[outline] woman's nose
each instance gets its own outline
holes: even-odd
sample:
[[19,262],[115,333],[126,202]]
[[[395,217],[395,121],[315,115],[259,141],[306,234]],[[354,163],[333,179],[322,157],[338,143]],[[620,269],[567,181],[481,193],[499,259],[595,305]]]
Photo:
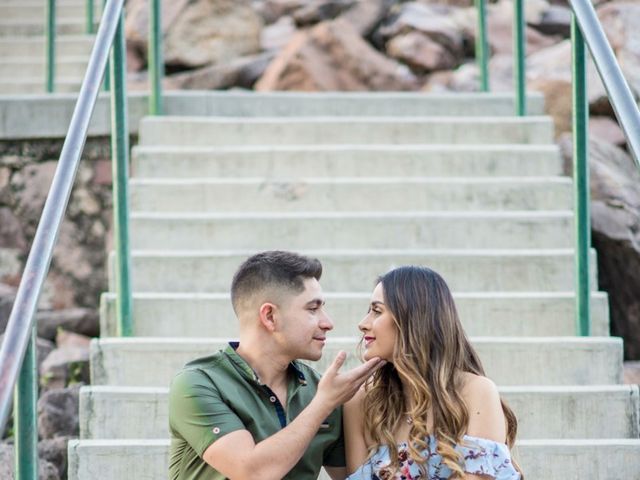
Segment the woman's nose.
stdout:
[[369,330],[368,319],[368,315],[367,315],[359,322],[358,327],[359,330],[364,333],[365,332]]

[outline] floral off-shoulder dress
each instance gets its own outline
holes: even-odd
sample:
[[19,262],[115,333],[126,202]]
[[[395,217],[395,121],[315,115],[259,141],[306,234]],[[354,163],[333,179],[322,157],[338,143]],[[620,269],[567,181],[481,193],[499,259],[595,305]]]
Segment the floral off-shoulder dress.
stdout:
[[[428,446],[422,451],[422,455],[427,459],[425,466],[427,476],[422,475],[418,466],[411,458],[408,453],[408,445],[404,443],[398,443],[398,449],[400,464],[400,469],[394,474],[389,467],[390,463],[389,451],[387,446],[382,446],[357,470],[346,479],[351,480],[447,480],[452,472],[442,461],[442,457],[436,452],[436,440],[434,436],[428,436]],[[462,444],[456,446],[456,450],[462,454],[464,459],[464,471],[469,474],[484,475],[496,480],[520,480],[521,476],[515,469],[511,461],[511,457],[508,447],[504,444],[481,438],[464,435]]]

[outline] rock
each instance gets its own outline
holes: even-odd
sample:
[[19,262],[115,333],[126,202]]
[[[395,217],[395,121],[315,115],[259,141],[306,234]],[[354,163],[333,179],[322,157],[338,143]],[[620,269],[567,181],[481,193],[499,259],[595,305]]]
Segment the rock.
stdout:
[[553,118],[556,137],[566,132],[571,132],[572,128],[572,86],[569,81],[540,78],[529,83],[530,89],[543,93],[545,100],[545,112]]
[[[640,360],[640,173],[630,156],[618,147],[594,138],[589,143],[589,161],[590,169],[592,242],[598,253],[598,271],[599,287],[609,293],[611,328],[612,335],[623,337],[625,358],[629,360]],[[563,156],[570,161],[571,155],[571,138],[567,133],[561,140]]]
[[13,203],[13,193],[10,187],[11,174],[11,170],[7,167],[0,167],[0,205],[4,204],[9,205]]
[[[14,446],[6,443],[0,443],[0,479],[5,480],[14,480],[14,466],[15,462],[14,455]],[[57,467],[42,457],[38,463],[38,480],[59,480],[63,477],[59,475]]]
[[303,7],[307,4],[308,0],[264,0],[256,9],[260,14],[267,25],[275,22],[283,16],[290,15],[299,8]]
[[173,75],[166,78],[166,85],[172,89],[187,89],[204,90],[223,89],[237,87],[250,89],[264,72],[276,54],[272,52],[266,52],[262,54],[239,58],[227,63],[214,65]]
[[[163,5],[164,60],[166,65],[175,68],[198,67],[213,63],[228,62],[239,56],[247,55],[259,52],[260,30],[262,26],[262,20],[252,8],[250,0],[164,0]],[[148,29],[148,2],[144,0],[128,1],[128,10],[126,31],[128,40],[143,52],[146,58]]]
[[89,364],[89,339],[85,344],[80,343],[62,346],[53,350],[45,359],[40,366],[41,385],[44,390],[60,389],[72,384],[83,383],[90,383]]
[[623,131],[616,121],[609,117],[599,116],[592,116],[589,120],[589,134],[590,136],[618,146],[624,146],[626,143],[626,139]]
[[633,361],[629,362],[624,362],[623,375],[623,384],[633,384],[640,385],[640,361]]
[[56,333],[56,343],[57,347],[62,349],[73,348],[80,348],[89,349],[91,338],[84,335],[79,334],[61,329]]
[[43,163],[31,164],[26,165],[19,173],[14,173],[13,180],[16,191],[16,197],[18,205],[15,213],[22,223],[34,223],[34,234],[35,232],[35,226],[40,218],[46,197],[48,193],[55,171],[57,165],[57,161],[48,161]]
[[368,37],[386,16],[393,1],[391,0],[359,0],[348,10],[342,14],[339,18],[348,21],[362,37]]
[[399,13],[390,24],[380,28],[379,34],[387,41],[394,36],[412,31],[419,31],[456,56],[462,57],[463,51],[463,32],[451,17],[451,11],[450,7],[435,5],[431,6],[421,4],[417,2],[410,2],[401,5]]
[[279,50],[285,47],[286,45],[297,31],[293,19],[289,16],[284,16],[274,23],[264,28],[261,33],[261,38],[260,42],[262,50],[270,51],[271,50]]
[[16,290],[17,289],[12,286],[0,283],[0,334],[4,332],[6,328],[13,304],[15,298]]
[[565,38],[570,37],[570,31],[572,15],[571,9],[565,5],[551,5],[548,9],[544,11],[539,22],[534,23],[530,22],[527,23],[544,35],[559,35]]
[[[565,40],[560,43],[531,54],[527,59],[527,78],[529,82],[546,81],[562,81],[570,83],[572,78],[571,69],[571,40]],[[612,115],[607,95],[593,62],[587,62],[587,94],[592,114]]]
[[77,224],[70,221],[64,221],[60,228],[57,241],[54,250],[54,262],[55,266],[59,271],[68,275],[75,279],[82,281],[88,280],[94,273],[94,269],[90,258],[88,249],[82,245],[82,235]]
[[[36,354],[37,368],[40,372],[40,368],[43,362],[54,349],[55,345],[51,341],[37,337],[36,342]],[[4,340],[4,334],[0,336],[0,346]]]
[[112,186],[112,162],[109,160],[97,160],[93,165],[94,169],[94,173],[92,181],[94,185],[103,186]]
[[38,444],[38,454],[41,461],[43,460],[48,462],[54,466],[57,470],[58,474],[61,479],[67,479],[67,473],[68,458],[67,451],[67,444],[70,437],[55,437],[57,438],[41,440]]
[[79,386],[66,388],[52,390],[43,394],[38,401],[38,430],[39,434],[42,439],[48,439],[65,436],[79,436],[79,420],[78,416],[79,402]]
[[597,13],[607,36],[614,51],[621,69],[636,99],[640,98],[640,31],[638,27],[638,20],[640,16],[640,3],[633,1],[621,1],[607,4],[598,9]]
[[309,30],[297,33],[287,46],[278,55],[255,85],[257,91],[284,90],[323,91],[390,90],[414,90],[418,86],[416,77],[406,67],[386,57],[375,50],[361,38],[357,31],[346,20],[336,20],[328,22],[323,22]]
[[17,285],[22,267],[20,259],[22,255],[20,249],[10,248],[0,248],[0,282],[6,283],[10,285]]
[[355,4],[357,0],[309,0],[305,5],[295,10],[292,15],[295,21],[298,26],[306,26],[318,23],[322,21],[333,19]]
[[451,69],[457,67],[457,60],[451,52],[421,32],[416,31],[412,31],[405,34],[401,34],[394,37],[389,41],[386,48],[388,55],[408,65],[414,72],[423,73],[439,70]]
[[27,244],[20,222],[9,207],[0,207],[0,245],[3,247],[14,248],[24,250]]
[[99,335],[99,314],[95,309],[78,308],[48,311],[39,311],[36,315],[38,331],[38,335],[43,338],[50,340],[55,339],[59,329],[64,329],[65,331],[77,333],[90,337],[94,337]]

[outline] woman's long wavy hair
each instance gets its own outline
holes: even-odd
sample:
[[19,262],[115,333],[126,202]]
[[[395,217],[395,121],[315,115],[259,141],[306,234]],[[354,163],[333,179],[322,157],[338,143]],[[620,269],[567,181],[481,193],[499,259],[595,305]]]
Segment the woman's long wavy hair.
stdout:
[[[374,445],[388,445],[392,469],[399,469],[398,450],[393,433],[408,414],[412,420],[408,444],[410,457],[425,471],[426,459],[419,453],[427,447],[427,435],[434,435],[437,442],[437,452],[452,471],[451,479],[464,479],[464,459],[454,448],[456,444],[461,444],[469,423],[469,414],[461,394],[461,371],[484,376],[484,370],[477,354],[468,340],[459,319],[452,295],[443,278],[431,269],[407,265],[393,270],[378,279],[382,285],[385,304],[393,316],[398,331],[392,360],[374,374],[367,386],[364,402],[365,419],[364,432]],[[514,446],[517,430],[517,420],[511,409],[502,401],[507,430],[506,444],[510,449]],[[427,427],[427,418],[430,411],[432,416],[432,432]],[[406,411],[405,396],[411,399],[411,411]],[[403,392],[403,385],[407,385],[409,392]],[[514,467],[522,473],[515,461]]]

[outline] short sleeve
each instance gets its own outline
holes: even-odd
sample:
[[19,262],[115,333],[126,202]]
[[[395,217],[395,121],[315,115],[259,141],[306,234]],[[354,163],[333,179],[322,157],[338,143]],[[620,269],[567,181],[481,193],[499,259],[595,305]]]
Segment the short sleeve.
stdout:
[[342,409],[340,406],[334,413],[334,414],[339,425],[339,436],[331,446],[325,451],[323,459],[323,466],[336,467],[346,467],[346,460],[344,436]]
[[187,369],[179,373],[172,382],[169,395],[169,420],[170,428],[173,434],[184,439],[194,450],[201,457],[209,446],[219,438],[234,431],[245,429],[244,424],[225,402],[221,398],[220,394],[215,385],[208,376],[198,369]]
[[510,451],[505,444],[486,439],[475,437],[465,436],[463,444],[455,448],[462,453],[465,463],[464,471],[467,473],[479,475],[486,475],[496,480],[520,480],[521,476],[512,464]]

